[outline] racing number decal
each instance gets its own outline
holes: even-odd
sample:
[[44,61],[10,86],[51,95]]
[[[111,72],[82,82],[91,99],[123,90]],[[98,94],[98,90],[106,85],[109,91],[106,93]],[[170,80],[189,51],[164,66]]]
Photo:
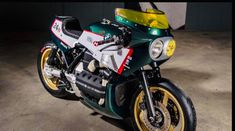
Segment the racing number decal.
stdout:
[[50,28],[52,33],[54,34],[56,38],[58,38],[63,46],[68,45],[69,47],[73,47],[76,45],[73,43],[76,43],[74,42],[78,40],[74,38],[66,35],[66,34],[63,33],[63,29],[62,28],[63,22],[61,20],[57,19],[56,18],[51,26],[51,28]]
[[60,33],[61,29],[60,24],[59,26],[58,21],[55,21],[53,27],[52,28],[59,33]]

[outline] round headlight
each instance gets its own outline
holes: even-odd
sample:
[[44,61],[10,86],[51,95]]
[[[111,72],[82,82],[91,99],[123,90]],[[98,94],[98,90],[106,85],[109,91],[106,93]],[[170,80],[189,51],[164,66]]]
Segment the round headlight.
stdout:
[[173,54],[175,50],[176,46],[175,40],[171,39],[173,40],[170,40],[167,46],[166,51],[166,55],[169,57],[171,57]]
[[149,54],[152,59],[155,60],[161,55],[163,48],[163,44],[160,40],[157,40],[153,41],[154,42],[150,45],[149,50]]

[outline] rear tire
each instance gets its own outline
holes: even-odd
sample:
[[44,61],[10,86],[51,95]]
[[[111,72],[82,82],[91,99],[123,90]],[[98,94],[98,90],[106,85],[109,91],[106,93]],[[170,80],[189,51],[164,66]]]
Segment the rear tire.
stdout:
[[63,88],[59,88],[55,86],[57,85],[52,85],[55,83],[51,82],[49,79],[48,80],[44,74],[43,76],[43,69],[42,69],[44,65],[42,64],[45,64],[45,59],[48,59],[44,57],[48,57],[48,52],[49,54],[52,48],[53,48],[54,44],[50,42],[47,42],[40,50],[38,54],[37,63],[38,74],[41,81],[45,89],[53,96],[58,98],[67,99],[72,96],[72,94],[68,92]]

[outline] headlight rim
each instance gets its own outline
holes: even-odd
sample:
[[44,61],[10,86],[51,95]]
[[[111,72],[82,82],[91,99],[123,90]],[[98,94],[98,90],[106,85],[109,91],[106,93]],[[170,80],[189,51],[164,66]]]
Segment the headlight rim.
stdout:
[[[164,46],[164,42],[160,39],[156,39],[152,42],[151,43],[149,46],[149,55],[152,60],[157,61],[158,58],[162,55]],[[157,44],[155,43],[160,42],[161,44],[161,50],[158,56],[156,57],[153,56],[152,52],[151,52],[153,48],[153,44]]]

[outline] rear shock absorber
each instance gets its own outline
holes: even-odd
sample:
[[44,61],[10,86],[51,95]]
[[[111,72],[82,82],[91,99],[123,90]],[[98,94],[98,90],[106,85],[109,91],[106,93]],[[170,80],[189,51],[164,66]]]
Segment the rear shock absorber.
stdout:
[[51,52],[49,56],[49,58],[47,62],[48,66],[49,65],[57,64],[53,61],[55,61],[55,57],[58,49],[58,47],[52,47]]

